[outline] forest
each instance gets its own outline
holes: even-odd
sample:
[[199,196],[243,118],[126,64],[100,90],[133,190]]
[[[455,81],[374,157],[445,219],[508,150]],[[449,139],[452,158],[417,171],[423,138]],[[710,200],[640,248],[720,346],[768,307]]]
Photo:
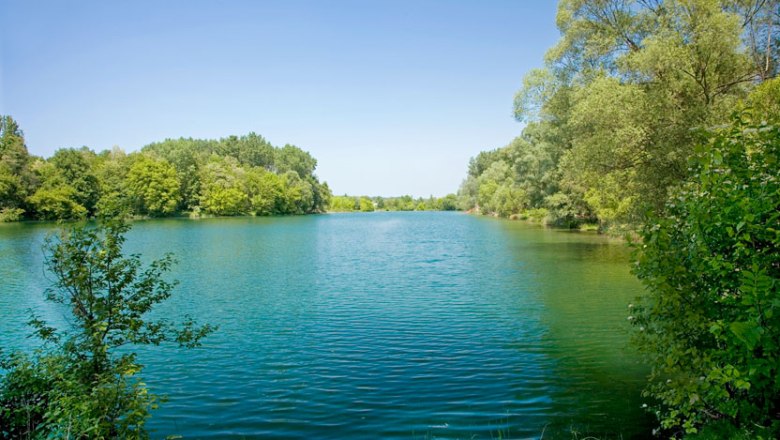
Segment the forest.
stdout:
[[119,209],[139,217],[160,217],[178,215],[202,216],[265,215],[307,214],[326,211],[331,193],[326,183],[321,183],[314,173],[318,162],[309,153],[293,145],[275,147],[255,132],[244,136],[231,136],[217,140],[206,140],[187,138],[169,139],[147,145],[138,152],[128,154],[118,148],[97,153],[87,147],[59,149],[48,159],[32,156],[27,151],[22,130],[12,116],[1,116],[0,124],[0,222],[27,219],[53,220],[87,218]]
[[730,123],[735,112],[749,114],[754,121],[776,120],[780,112],[780,82],[778,78],[778,2],[761,0],[681,1],[562,0],[559,4],[556,22],[561,34],[559,42],[546,53],[544,67],[528,73],[514,99],[514,118],[526,124],[521,134],[503,147],[480,153],[469,162],[468,174],[459,191],[460,207],[493,216],[530,218],[554,226],[574,228],[589,223],[598,225],[599,229],[619,232],[640,228],[650,212],[660,212],[672,189],[692,175],[689,163],[696,145],[706,141],[709,130]]

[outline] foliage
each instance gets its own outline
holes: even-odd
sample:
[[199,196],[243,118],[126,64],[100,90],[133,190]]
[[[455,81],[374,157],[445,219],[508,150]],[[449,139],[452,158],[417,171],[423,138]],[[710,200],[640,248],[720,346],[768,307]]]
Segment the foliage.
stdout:
[[582,210],[577,206],[569,195],[562,193],[556,193],[546,198],[544,204],[546,208],[542,208],[546,214],[544,221],[547,224],[559,227],[571,228],[575,228],[582,224],[588,218],[581,215]]
[[12,222],[17,221],[21,219],[24,212],[24,210],[20,208],[13,208],[8,207],[0,209],[0,223],[5,222]]
[[101,196],[96,206],[97,215],[105,217],[112,213],[132,208],[133,203],[126,185],[127,176],[132,165],[139,155],[127,155],[120,147],[115,147],[110,150],[104,151],[98,154],[93,164],[95,174],[99,184]]
[[0,212],[4,212],[3,221],[11,221],[25,210],[26,206],[25,199],[29,192],[32,185],[32,175],[29,168],[30,158],[24,142],[23,134],[13,117],[0,115]]
[[132,164],[126,176],[126,185],[128,194],[135,212],[146,215],[157,216],[167,215],[175,212],[178,205],[180,185],[175,169],[165,160],[158,160],[148,156],[142,156]]
[[262,168],[253,168],[247,171],[245,185],[252,212],[257,215],[263,215],[284,214],[284,183],[279,176]]
[[320,183],[314,173],[317,162],[309,153],[289,144],[279,148],[274,147],[261,136],[252,133],[240,137],[232,136],[218,140],[176,139],[144,146],[143,152],[166,159],[175,168],[181,183],[182,204],[189,209],[216,215],[240,215],[249,213],[259,215],[306,214],[326,211],[330,198],[330,191],[325,183]]
[[281,148],[274,151],[274,166],[280,174],[284,174],[290,171],[294,171],[300,177],[304,177],[312,174],[318,162],[308,153],[292,145],[288,144]]
[[214,215],[268,215],[307,214],[325,211],[330,201],[330,189],[314,175],[317,162],[310,154],[293,145],[276,148],[256,133],[213,140],[187,139],[167,140],[144,147],[141,152],[126,154],[118,147],[97,154],[86,147],[78,149],[60,149],[48,160],[29,156],[18,124],[9,116],[0,117],[0,221],[15,221],[23,218],[53,220],[92,217],[121,210],[140,216],[168,216],[178,214],[185,210]]
[[333,196],[330,200],[329,212],[349,212],[360,211],[364,212],[381,211],[451,211],[458,210],[458,197],[454,194],[449,194],[444,197],[438,198],[431,196],[428,199],[420,197],[416,199],[408,195],[397,197],[386,197],[350,196],[346,195],[342,196]]
[[296,171],[291,170],[286,172],[281,176],[284,183],[282,202],[286,213],[295,214],[303,214],[314,211],[314,191],[311,184],[306,180],[301,178]]
[[[84,208],[89,215],[93,215],[100,196],[99,189],[99,184],[94,172],[93,166],[96,156],[94,152],[85,147],[78,150],[74,149],[58,149],[48,162],[54,166],[54,176],[49,176],[49,179],[56,179],[73,188],[72,198],[73,202]],[[61,185],[44,180],[44,186],[50,186]]]
[[352,197],[345,195],[343,196],[332,196],[330,204],[328,210],[332,212],[351,212],[359,210],[359,198]]
[[[556,21],[562,37],[545,58],[545,68],[530,71],[515,99],[515,116],[526,124],[521,136],[503,148],[478,154],[470,163],[468,175],[459,192],[463,209],[477,209],[484,214],[507,216],[538,208],[556,209],[550,201],[566,200],[566,215],[554,219],[553,223],[573,226],[596,215],[602,229],[632,229],[642,224],[647,211],[661,211],[670,190],[689,177],[687,162],[699,142],[701,129],[724,124],[740,103],[768,116],[777,113],[777,82],[780,27],[779,2],[742,0],[564,0],[559,3]],[[504,194],[513,187],[524,191],[524,200],[510,209],[493,200],[495,193]],[[495,179],[496,164],[507,173]]]
[[360,197],[359,200],[359,210],[362,212],[373,212],[375,209],[374,203],[370,198],[366,197]]
[[777,171],[780,164],[780,127],[740,120],[712,136],[711,140],[697,149],[692,176],[667,204],[665,214],[654,216],[641,233],[642,242],[635,248],[636,272],[649,291],[630,318],[636,329],[636,341],[654,368],[646,394],[661,403],[656,409],[663,427],[678,432],[695,433],[704,425],[716,422],[752,432],[752,438],[776,438],[780,433],[780,249],[780,177]]
[[456,194],[449,194],[437,200],[438,208],[443,211],[453,211],[458,210],[458,200]]
[[75,219],[82,218],[87,215],[87,209],[76,201],[77,197],[77,190],[68,184],[62,183],[56,186],[53,182],[49,182],[46,186],[39,188],[33,195],[29,197],[28,201],[33,207],[39,218],[46,220],[69,219]]
[[249,198],[242,188],[244,177],[244,170],[239,165],[237,160],[231,157],[223,157],[212,155],[209,160],[201,169],[202,193],[200,199],[200,207],[209,213],[216,215],[238,215],[245,214],[248,210]]
[[759,119],[776,122],[780,120],[780,77],[776,77],[759,85],[751,92],[746,101],[746,106],[753,115]]
[[197,347],[202,339],[215,329],[210,326],[197,326],[189,317],[179,326],[166,319],[152,319],[148,316],[155,306],[169,298],[175,285],[162,279],[175,260],[169,255],[144,267],[137,255],[124,257],[122,248],[129,226],[116,219],[93,227],[79,226],[46,241],[46,268],[56,279],[46,295],[48,300],[60,305],[69,313],[70,328],[57,329],[35,317],[30,322],[37,335],[46,345],[32,356],[16,353],[4,358],[1,367],[5,372],[0,379],[0,424],[3,436],[25,438],[148,438],[144,425],[159,400],[136,375],[143,368],[128,348],[140,344],[174,342],[186,347]]
[[536,209],[531,209],[523,213],[524,218],[538,223],[547,223],[547,219],[549,216],[549,211],[545,208],[534,208]]

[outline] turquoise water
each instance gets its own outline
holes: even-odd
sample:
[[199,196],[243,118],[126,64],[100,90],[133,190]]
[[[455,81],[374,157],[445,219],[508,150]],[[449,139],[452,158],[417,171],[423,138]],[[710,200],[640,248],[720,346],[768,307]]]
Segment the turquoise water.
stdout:
[[[627,347],[627,305],[641,290],[629,273],[625,246],[594,235],[547,230],[525,224],[451,213],[370,213],[277,218],[248,218],[193,220],[178,219],[137,222],[128,237],[126,250],[151,259],[172,251],[180,261],[171,276],[181,281],[173,298],[158,310],[169,317],[186,313],[221,327],[199,350],[181,350],[170,347],[142,348],[140,354],[146,382],[155,392],[167,394],[170,400],[155,413],[149,425],[158,437],[176,433],[189,438],[483,438],[582,438],[587,434],[605,438],[647,438],[651,422],[640,408],[643,402],[639,395],[646,371]],[[43,272],[41,244],[52,224],[0,225],[0,347],[27,347],[27,308],[60,323],[64,314],[41,298],[49,282]]]

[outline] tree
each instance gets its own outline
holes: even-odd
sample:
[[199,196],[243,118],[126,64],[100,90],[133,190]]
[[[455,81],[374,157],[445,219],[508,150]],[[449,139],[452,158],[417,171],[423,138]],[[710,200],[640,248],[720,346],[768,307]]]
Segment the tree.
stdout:
[[306,180],[311,188],[312,192],[312,207],[310,213],[318,213],[325,212],[329,206],[332,194],[327,182],[320,183],[316,177],[316,176],[306,176]]
[[314,175],[317,162],[309,153],[293,145],[277,148],[255,132],[242,136],[230,136],[216,140],[187,138],[169,139],[145,146],[141,152],[127,155],[118,148],[98,154],[86,147],[60,149],[48,160],[29,156],[18,124],[9,115],[0,117],[0,221],[14,221],[25,217],[52,220],[91,217],[130,207],[137,215],[164,216],[189,209],[195,215],[201,212],[218,215],[243,215],[304,214],[324,212],[330,203],[331,190]]
[[17,221],[25,211],[22,207],[25,197],[24,185],[19,176],[13,173],[10,168],[4,162],[0,162],[0,222],[7,221]]
[[106,439],[111,438],[148,438],[144,425],[158,399],[136,375],[143,369],[127,346],[173,342],[185,347],[198,347],[202,338],[215,330],[210,325],[198,326],[189,317],[179,326],[166,319],[153,320],[148,316],[154,307],[169,298],[176,283],[165,281],[163,276],[175,261],[170,254],[144,268],[138,255],[124,257],[122,248],[129,225],[119,220],[111,220],[93,227],[75,227],[46,242],[46,268],[56,279],[46,294],[48,300],[61,305],[70,315],[71,328],[57,329],[36,318],[30,320],[36,335],[46,343],[46,348],[32,357],[18,353],[4,359],[1,368],[7,371],[0,379],[0,434],[11,437],[72,438]]
[[131,167],[126,178],[126,183],[129,197],[135,211],[140,214],[155,216],[168,215],[176,211],[179,201],[180,183],[175,169],[167,161],[146,156],[142,156]]
[[129,169],[132,164],[132,159],[138,155],[129,156],[120,148],[115,146],[110,150],[106,150],[102,152],[97,156],[94,167],[95,173],[99,183],[100,189],[100,198],[96,207],[97,215],[106,217],[105,213],[111,213],[119,207],[127,207],[131,206],[130,198],[127,189],[126,180]]
[[37,190],[27,199],[27,203],[38,218],[46,220],[71,219],[84,218],[88,213],[87,208],[80,203],[79,191],[68,181],[61,171],[53,163],[40,160],[35,162],[32,168],[37,176],[41,183]]
[[776,121],[780,120],[780,76],[761,84],[752,90],[746,101],[746,107],[759,119],[770,121]]
[[318,162],[307,152],[302,150],[296,146],[287,144],[283,147],[276,150],[275,154],[274,163],[276,169],[279,174],[283,174],[289,171],[294,171],[302,178],[312,175]]
[[446,196],[440,199],[440,210],[447,211],[454,211],[458,209],[457,204],[457,196],[454,194],[447,194]]
[[0,115],[0,221],[10,221],[17,220],[25,212],[26,204],[25,199],[32,189],[32,176],[29,169],[30,159],[25,143],[23,134],[13,117]]
[[745,438],[776,438],[780,433],[780,238],[780,181],[777,170],[780,163],[780,127],[739,120],[731,127],[714,134],[709,142],[698,148],[691,178],[670,199],[662,216],[655,215],[642,231],[640,243],[635,247],[635,272],[647,287],[647,293],[629,318],[637,331],[635,340],[653,368],[646,394],[660,402],[656,410],[663,428],[691,433],[717,423],[721,438],[736,436],[740,430]]
[[231,157],[220,157],[213,154],[202,168],[200,178],[202,190],[200,205],[206,212],[217,215],[231,216],[245,214],[249,209],[249,198],[244,188],[245,180],[245,171],[240,165],[237,160]]
[[311,184],[306,180],[302,179],[296,171],[289,170],[280,176],[284,185],[282,197],[284,201],[284,214],[305,214],[314,212],[314,192]]
[[238,145],[236,157],[242,164],[269,169],[274,165],[274,148],[267,140],[251,131],[248,135],[239,137],[237,140]]
[[360,203],[358,198],[348,196],[344,195],[345,196],[336,196],[332,197],[330,205],[329,210],[333,212],[352,212],[358,210]]
[[90,215],[95,213],[95,209],[100,196],[100,190],[99,183],[93,169],[92,164],[95,160],[95,153],[86,147],[79,149],[60,149],[48,160],[56,169],[60,178],[76,191],[73,195],[74,201],[85,208]]
[[57,186],[49,185],[40,188],[28,199],[29,203],[33,206],[38,217],[45,220],[72,219],[77,219],[84,218],[87,214],[87,210],[76,201],[78,193],[72,186],[63,183]]
[[359,211],[362,212],[373,212],[375,209],[374,202],[369,198],[364,196],[359,198]]
[[248,197],[250,198],[251,210],[255,215],[271,215],[283,213],[283,200],[282,200],[284,188],[282,180],[278,175],[259,167],[256,167],[249,170],[246,175],[246,185]]
[[[464,209],[479,207],[484,214],[498,214],[499,200],[492,199],[495,194],[508,194],[512,184],[524,192],[524,210],[550,209],[550,202],[566,201],[560,224],[577,225],[571,219],[582,219],[597,215],[602,227],[632,229],[643,223],[646,211],[663,209],[668,190],[688,178],[688,164],[702,128],[727,123],[729,115],[754,87],[758,92],[744,103],[768,114],[777,113],[777,86],[772,82],[777,73],[779,24],[778,0],[561,0],[556,20],[562,39],[546,53],[545,68],[532,70],[523,80],[523,86],[515,98],[515,118],[527,123],[522,135],[504,148],[481,153],[469,162],[469,172],[459,194]],[[512,171],[501,179],[485,177],[502,161]]]

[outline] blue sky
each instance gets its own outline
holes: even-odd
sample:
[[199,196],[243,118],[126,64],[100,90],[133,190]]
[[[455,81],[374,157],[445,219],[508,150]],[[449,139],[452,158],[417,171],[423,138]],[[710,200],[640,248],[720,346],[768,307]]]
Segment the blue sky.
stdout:
[[522,126],[512,118],[512,99],[527,71],[542,64],[543,54],[560,36],[554,26],[555,4],[552,0],[526,0],[260,1],[45,1],[0,0],[0,114],[10,114],[21,124],[30,153],[49,157],[57,148],[87,146],[99,151],[117,145],[132,152],[151,142],[178,137],[215,138],[255,131],[276,145],[293,144],[311,152],[319,161],[317,173],[336,194],[439,196],[456,191],[466,172],[468,159],[480,151],[503,146],[520,133]]

